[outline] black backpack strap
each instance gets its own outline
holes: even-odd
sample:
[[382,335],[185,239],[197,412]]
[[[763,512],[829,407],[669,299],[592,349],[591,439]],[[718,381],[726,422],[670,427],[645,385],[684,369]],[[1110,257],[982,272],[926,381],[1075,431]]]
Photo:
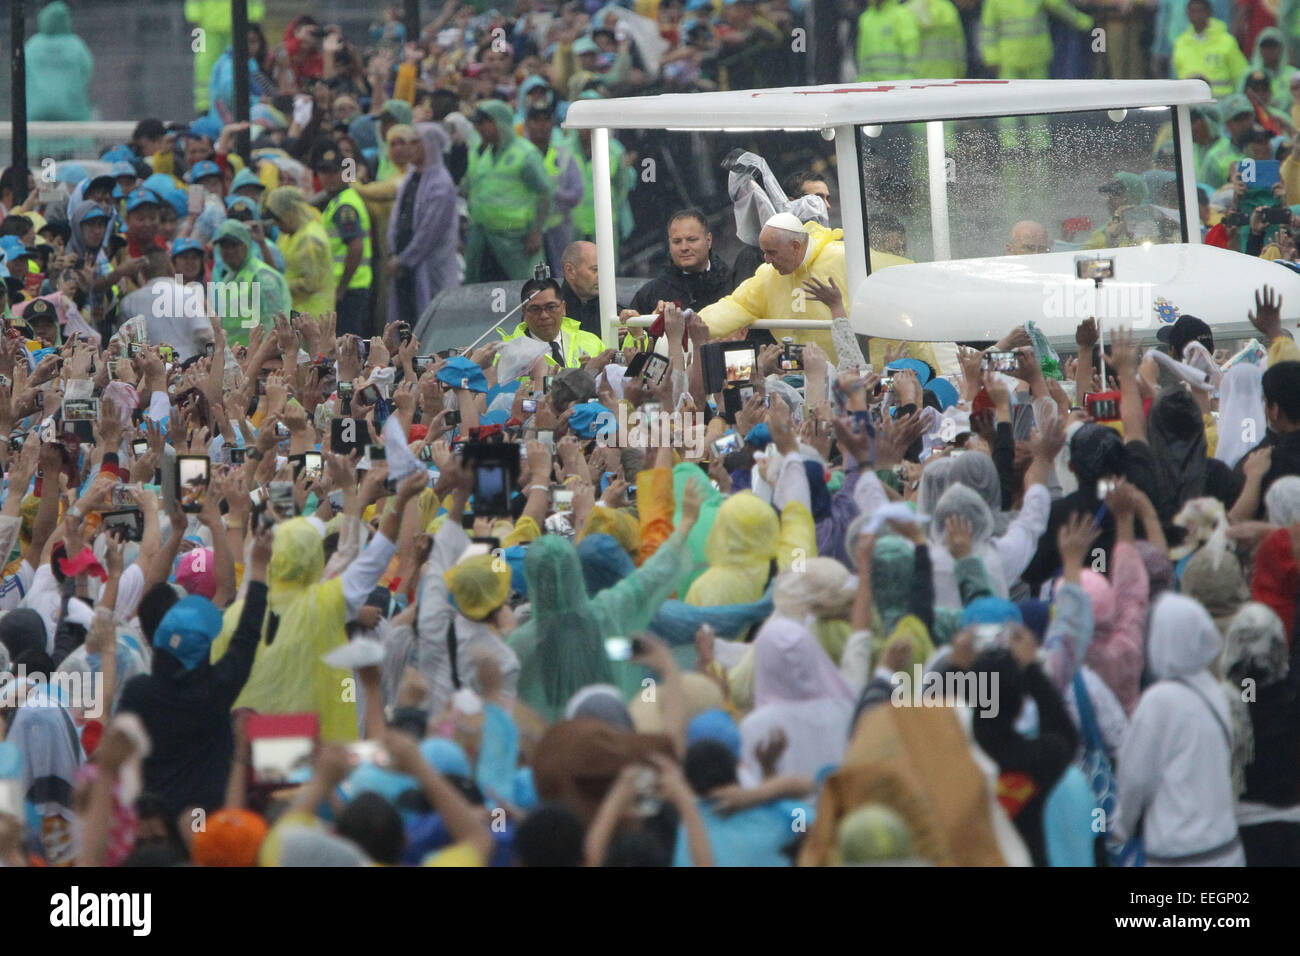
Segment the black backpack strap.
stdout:
[[446,636],[453,688],[458,691],[462,687],[458,671],[458,645],[455,627],[455,616],[453,612],[450,619]]

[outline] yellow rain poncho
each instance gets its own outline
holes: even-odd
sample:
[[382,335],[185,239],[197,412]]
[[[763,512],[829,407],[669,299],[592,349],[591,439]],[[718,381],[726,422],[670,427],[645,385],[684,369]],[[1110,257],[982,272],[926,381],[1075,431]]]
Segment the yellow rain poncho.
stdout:
[[772,507],[752,492],[744,491],[726,498],[717,510],[705,546],[708,569],[693,582],[685,599],[685,603],[697,606],[714,606],[758,601],[767,589],[773,559],[781,570],[787,569],[797,559],[817,556],[814,522],[809,509],[797,502],[788,503],[780,516]]
[[508,565],[498,557],[490,554],[482,554],[463,560],[445,572],[444,578],[456,608],[468,619],[476,621],[484,620],[501,606],[509,596],[511,584],[511,575]]
[[598,507],[593,509],[574,544],[591,534],[607,534],[614,538],[634,562],[638,562],[641,542],[640,527],[636,518],[622,510],[605,507]]
[[729,295],[701,310],[700,314],[709,328],[711,337],[718,338],[740,330],[758,319],[791,319],[791,335],[795,342],[817,342],[831,357],[835,354],[829,332],[798,332],[797,327],[800,319],[830,321],[830,311],[825,305],[810,298],[802,291],[803,283],[813,276],[824,282],[830,277],[848,295],[843,230],[826,228],[809,221],[803,226],[811,238],[811,249],[802,265],[789,275],[781,275],[774,266],[765,263]]
[[[322,740],[329,742],[357,740],[356,690],[352,671],[326,666],[321,657],[348,640],[345,625],[347,614],[341,577],[321,581],[325,562],[322,536],[305,518],[295,518],[276,527],[268,578],[268,613],[249,679],[234,706],[252,708],[263,714],[317,713],[320,718]],[[242,600],[225,610],[223,631],[213,643],[211,658],[215,663],[224,654],[242,613]],[[273,617],[278,619],[273,641],[268,645],[265,638]]]
[[266,208],[280,223],[282,231],[277,243],[285,258],[285,278],[291,294],[293,309],[316,316],[334,309],[336,283],[329,241],[319,211],[307,203],[296,187],[281,187],[271,191],[265,201]]

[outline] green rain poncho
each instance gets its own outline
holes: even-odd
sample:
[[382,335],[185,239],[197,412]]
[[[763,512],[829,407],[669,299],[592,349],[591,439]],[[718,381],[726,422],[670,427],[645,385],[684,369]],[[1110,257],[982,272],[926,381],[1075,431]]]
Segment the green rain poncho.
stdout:
[[484,263],[489,252],[509,280],[531,278],[534,267],[542,262],[542,247],[531,253],[526,250],[526,236],[535,231],[540,234],[549,213],[553,185],[545,169],[543,155],[525,138],[514,134],[512,109],[499,99],[478,103],[477,110],[491,118],[497,130],[498,141],[495,146],[486,146],[476,133],[470,143],[468,167],[465,178],[470,226],[465,249],[465,284],[481,281]]
[[87,121],[91,119],[91,110],[88,94],[93,68],[93,58],[85,42],[72,31],[72,20],[68,6],[61,0],[56,0],[42,8],[38,15],[38,33],[27,40],[25,47],[28,119],[32,121]]
[[276,315],[288,316],[291,306],[290,291],[283,275],[278,271],[252,254],[253,242],[247,226],[241,221],[226,219],[214,234],[214,243],[228,237],[244,245],[249,252],[239,270],[226,269],[221,279],[213,282],[217,289],[218,312],[232,344],[247,344],[249,331],[256,324],[270,329]]
[[559,536],[545,535],[530,543],[525,552],[524,571],[531,603],[531,618],[508,637],[507,643],[520,659],[519,697],[548,721],[558,718],[571,696],[585,685],[616,682],[615,669],[606,655],[604,639],[611,636],[633,635],[645,629],[663,601],[672,596],[681,566],[688,561],[687,537],[679,531],[673,533],[645,563],[629,576],[588,599],[579,554],[572,544]]
[[[883,535],[876,540],[871,572],[873,607],[872,641],[873,660],[877,660],[884,648],[900,629],[913,637],[913,663],[922,665],[933,651],[935,642],[941,645],[950,642],[960,628],[962,608],[933,608],[932,634],[914,614],[917,609],[911,607],[916,552],[909,542],[895,535]],[[967,603],[976,597],[992,593],[982,560],[973,554],[955,563],[954,569],[960,594]]]
[[[1288,120],[1292,99],[1290,88],[1290,79],[1298,70],[1289,64],[1289,52],[1287,40],[1282,30],[1277,27],[1268,27],[1259,32],[1250,65],[1251,71],[1259,70],[1269,75],[1271,82],[1271,99],[1270,106]],[[1282,51],[1278,66],[1270,70],[1264,63],[1261,50],[1262,44],[1267,40],[1275,40],[1281,45]],[[1245,76],[1240,89],[1244,92]]]

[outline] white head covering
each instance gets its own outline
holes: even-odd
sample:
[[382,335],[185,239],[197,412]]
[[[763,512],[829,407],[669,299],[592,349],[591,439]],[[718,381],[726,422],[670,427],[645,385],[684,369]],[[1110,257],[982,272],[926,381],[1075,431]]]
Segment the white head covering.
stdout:
[[1269,521],[1273,525],[1283,526],[1300,522],[1300,476],[1289,475],[1278,479],[1270,487],[1265,496],[1265,504]]
[[1167,592],[1159,596],[1152,610],[1148,651],[1151,670],[1157,679],[1168,680],[1190,676],[1206,669],[1222,651],[1223,639],[1208,611],[1197,601],[1184,595]]
[[624,398],[624,391],[626,367],[618,365],[610,364],[604,368],[603,373],[606,381],[618,399]]
[[1243,362],[1230,368],[1220,383],[1220,412],[1218,422],[1218,441],[1214,457],[1232,468],[1252,448],[1263,438],[1266,427],[1266,416],[1262,386],[1263,370],[1258,366]]
[[797,217],[787,211],[771,215],[764,223],[764,227],[769,227],[796,234],[805,235],[802,224]]
[[807,559],[803,571],[784,571],[776,577],[773,593],[774,608],[779,615],[801,622],[810,614],[820,617],[838,617],[847,615],[856,592],[856,580],[842,563],[832,558],[816,557]]

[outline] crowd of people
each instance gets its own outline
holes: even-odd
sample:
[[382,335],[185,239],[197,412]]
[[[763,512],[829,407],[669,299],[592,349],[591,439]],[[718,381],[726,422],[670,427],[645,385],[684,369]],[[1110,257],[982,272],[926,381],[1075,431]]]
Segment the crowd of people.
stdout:
[[[824,175],[804,169],[781,180],[752,152],[728,159],[741,259],[719,258],[707,214],[685,207],[667,218],[664,264],[620,314],[657,316],[607,349],[599,316],[589,137],[556,128],[568,101],[647,89],[697,56],[662,54],[658,79],[642,60],[649,46],[623,8],[550,14],[525,1],[506,27],[450,2],[416,43],[387,12],[366,55],[306,16],[273,48],[253,29],[251,163],[235,151],[229,53],[196,66],[198,120],[176,128],[151,118],[60,198],[10,169],[0,179],[0,464],[0,865],[1032,865],[1036,866],[1300,864],[1300,669],[1292,670],[1300,548],[1300,352],[1267,285],[1234,316],[1169,315],[1149,349],[1129,330],[1080,322],[1070,350],[1029,323],[990,343],[864,343],[847,321],[845,249]],[[1238,205],[1254,198],[1238,160],[1287,147],[1249,132],[1288,113],[1248,80],[1191,124],[1205,184],[1232,197],[1205,235],[1285,264],[1296,225]],[[523,279],[512,316],[486,344],[425,354],[413,328],[433,296],[462,282]],[[690,1],[637,10],[692,50],[701,26],[754,51],[783,6]],[[794,294],[832,328],[778,339],[751,324],[781,314]],[[1161,185],[1124,172],[1103,188],[1118,222]],[[758,59],[702,57],[726,69],[683,85],[758,83]],[[867,16],[944,21],[945,0],[886,1]],[[1027,220],[1012,230],[1007,254],[1048,252],[1047,229]],[[617,233],[627,236],[630,159],[612,163]],[[873,265],[905,262],[905,240],[877,222]],[[1041,13],[984,0],[985,25]],[[1227,342],[1214,327],[1249,316],[1256,334]],[[1259,210],[1287,200],[1289,157],[1280,177]],[[1108,227],[1094,246],[1137,241]],[[1202,0],[1185,5],[1197,35]],[[191,19],[220,14],[193,0]]]

